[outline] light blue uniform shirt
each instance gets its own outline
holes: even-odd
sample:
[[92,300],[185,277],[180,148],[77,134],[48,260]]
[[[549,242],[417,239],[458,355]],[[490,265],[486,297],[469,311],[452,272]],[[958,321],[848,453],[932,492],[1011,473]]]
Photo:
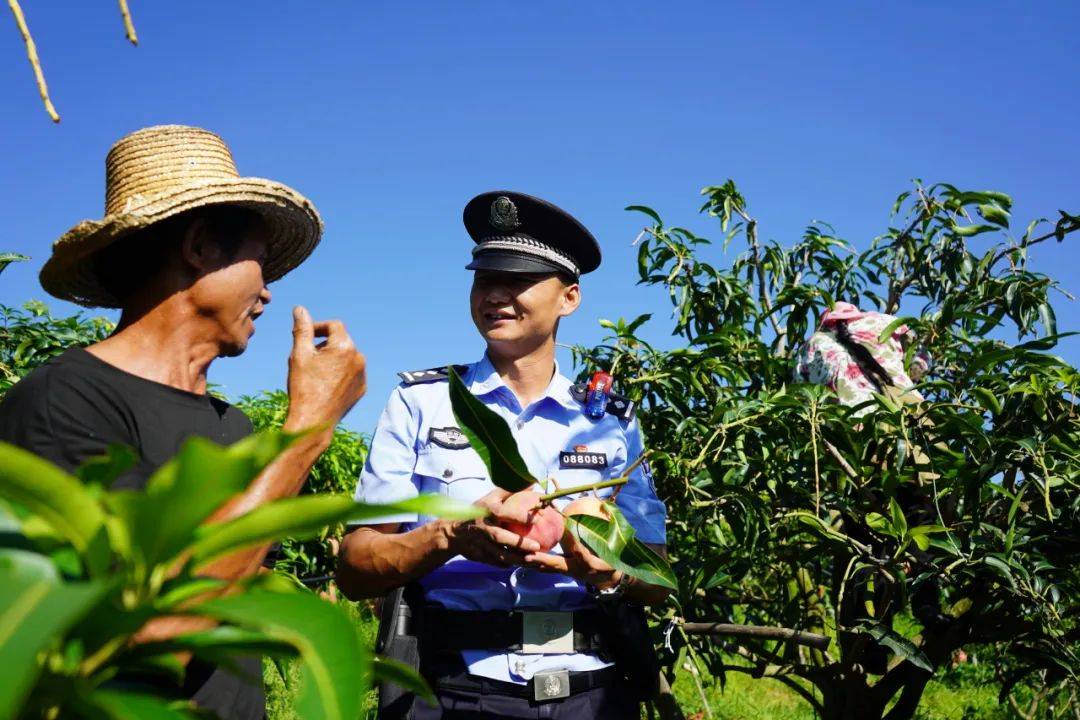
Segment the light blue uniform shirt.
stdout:
[[[644,452],[637,420],[624,421],[608,413],[597,421],[585,415],[583,405],[571,396],[572,382],[556,370],[544,395],[524,409],[486,356],[460,374],[469,390],[507,422],[530,472],[537,478],[553,478],[563,489],[619,477]],[[356,492],[357,500],[375,503],[397,502],[424,493],[440,493],[471,504],[494,488],[479,456],[471,447],[455,448],[439,430],[458,427],[450,405],[447,380],[397,386],[391,395],[378,424]],[[471,611],[520,609],[570,611],[593,605],[585,587],[570,577],[522,567],[503,569],[457,556],[420,580],[426,599],[450,609]],[[468,650],[462,652],[470,674],[525,684],[537,672],[561,669],[586,672],[610,665],[593,654],[542,655]],[[666,506],[658,499],[647,464],[641,464],[618,493],[615,501],[644,543],[665,544]],[[608,464],[603,468],[561,468],[560,452],[604,453]],[[368,522],[402,523],[404,532],[430,521],[431,517],[403,514],[383,517]],[[565,507],[575,496],[555,500],[558,507]],[[613,494],[611,487],[597,492],[603,497]]]

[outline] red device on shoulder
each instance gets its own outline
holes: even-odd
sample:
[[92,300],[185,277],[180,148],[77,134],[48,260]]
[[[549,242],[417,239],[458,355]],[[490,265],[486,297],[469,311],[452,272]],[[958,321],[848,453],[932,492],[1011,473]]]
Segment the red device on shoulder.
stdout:
[[604,416],[613,381],[611,375],[603,371],[596,371],[587,385],[585,404],[585,414],[594,419],[599,419]]

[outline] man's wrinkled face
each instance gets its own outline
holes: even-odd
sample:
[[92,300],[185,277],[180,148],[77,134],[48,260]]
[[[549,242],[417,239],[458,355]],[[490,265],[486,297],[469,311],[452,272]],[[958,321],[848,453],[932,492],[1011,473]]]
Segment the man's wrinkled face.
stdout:
[[537,346],[554,335],[560,319],[575,311],[580,301],[580,288],[576,283],[567,285],[555,274],[510,273],[481,270],[475,272],[470,298],[471,311],[473,322],[489,346],[510,346],[519,345],[526,349]]
[[[235,356],[243,352],[255,330],[254,323],[272,298],[264,280],[263,269],[267,254],[267,242],[262,232],[251,232],[242,240],[232,257],[225,255],[219,247],[207,250],[209,263],[207,270],[194,282],[192,296],[200,315],[213,320],[218,335],[217,340],[224,356]],[[216,259],[212,256],[216,249]]]

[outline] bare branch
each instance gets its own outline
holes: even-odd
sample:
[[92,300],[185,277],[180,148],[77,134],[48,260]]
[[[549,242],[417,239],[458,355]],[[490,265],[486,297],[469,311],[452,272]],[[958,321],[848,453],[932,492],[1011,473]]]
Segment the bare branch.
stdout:
[[127,0],[119,0],[119,4],[124,23],[126,38],[134,45],[138,46],[138,40],[128,5]]
[[852,479],[858,479],[858,474],[834,445],[827,440],[822,439],[827,450],[840,465],[847,475]]
[[35,43],[27,25],[23,12],[17,0],[7,0],[14,17],[18,28],[23,38],[28,58],[33,70],[39,93],[45,106],[46,111],[55,124],[60,122],[60,118],[49,96],[48,90],[37,52]]
[[721,623],[695,622],[685,622],[681,624],[686,634],[701,635],[726,636],[771,640],[782,640],[815,648],[823,651],[827,649],[831,640],[826,636],[815,633],[780,627],[767,627]]

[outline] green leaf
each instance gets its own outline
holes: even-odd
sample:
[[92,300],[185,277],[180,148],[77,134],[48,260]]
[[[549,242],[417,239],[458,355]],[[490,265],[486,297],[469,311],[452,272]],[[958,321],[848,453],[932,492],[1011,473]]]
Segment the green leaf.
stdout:
[[349,520],[356,521],[409,512],[453,519],[476,519],[486,516],[486,510],[439,495],[425,495],[398,503],[383,505],[357,503],[350,497],[339,495],[306,495],[276,501],[259,507],[244,515],[226,522],[199,526],[194,532],[195,541],[190,547],[191,557],[197,566],[222,555],[247,547],[271,542],[283,538],[305,539],[316,536],[328,525]]
[[1052,307],[1049,303],[1044,302],[1039,305],[1039,310],[1040,318],[1047,336],[1055,336],[1057,332],[1056,316]]
[[980,204],[978,209],[983,218],[989,222],[1006,228],[1009,227],[1010,216],[1007,211],[993,204]]
[[566,518],[567,526],[581,542],[605,562],[628,575],[650,583],[674,590],[678,590],[678,583],[670,564],[664,559],[635,537],[627,537],[625,527],[617,520],[613,522],[589,515],[572,515]]
[[375,655],[372,659],[372,678],[375,683],[387,682],[395,684],[426,700],[430,703],[436,703],[435,696],[427,683],[419,673],[410,666],[396,660]]
[[192,578],[186,578],[182,576],[167,581],[163,586],[154,606],[159,609],[170,609],[200,595],[213,593],[227,585],[226,581],[215,578],[198,577]]
[[86,485],[97,485],[107,489],[122,474],[133,467],[138,461],[138,454],[133,448],[120,444],[111,444],[104,454],[87,459],[76,471],[76,475]]
[[142,643],[134,647],[129,653],[133,657],[181,652],[189,652],[207,659],[215,659],[223,655],[264,655],[278,657],[291,657],[296,655],[296,648],[291,644],[269,636],[263,632],[231,626],[221,626],[207,630],[182,634],[166,640]]
[[913,527],[908,531],[908,535],[921,551],[925,551],[929,548],[931,538],[928,536],[935,533],[945,532],[946,528],[940,525],[935,524],[931,525],[924,525]]
[[29,260],[29,257],[20,254],[8,252],[0,253],[0,273],[11,263],[16,262]]
[[631,205],[624,208],[627,211],[640,212],[645,214],[655,221],[656,224],[662,226],[662,222],[660,216],[652,209],[646,206],[636,205]]
[[1017,350],[1047,350],[1055,347],[1060,339],[1079,334],[1076,332],[1065,332],[1029,341],[1017,345],[1012,349]]
[[479,519],[487,516],[487,510],[440,494],[422,494],[414,498],[387,504],[367,504],[357,503],[349,517],[351,522],[370,521],[392,514],[413,513],[452,520],[464,520]]
[[880,644],[899,656],[909,661],[917,667],[931,673],[933,672],[933,666],[923,652],[909,640],[890,629],[878,624],[866,623],[860,627]]
[[82,554],[91,574],[96,576],[104,573],[109,557],[108,540],[104,524],[105,514],[98,502],[77,480],[54,465],[23,449],[0,442],[0,496],[22,506],[45,521]]
[[891,524],[888,519],[879,513],[875,512],[871,512],[866,515],[865,519],[868,526],[875,531],[884,534],[894,534]]
[[38,660],[39,653],[57,641],[97,603],[109,586],[103,583],[64,584],[60,582],[55,571],[41,556],[17,551],[1,551],[0,556],[0,667],[4,667],[4,680],[0,684],[0,718],[16,717],[21,703],[41,669]]
[[182,704],[175,701],[171,702],[154,696],[118,690],[97,689],[83,698],[83,701],[98,713],[97,717],[102,717],[111,720],[192,720],[200,716],[184,710]]
[[201,437],[194,437],[186,442],[177,456],[153,474],[148,483],[145,492],[123,491],[112,493],[108,498],[116,513],[124,519],[129,527],[133,550],[140,555],[145,568],[150,569],[173,558],[193,542],[196,529],[216,510],[228,500],[246,489],[252,480],[294,440],[295,436],[279,433],[259,433],[225,448]]
[[906,316],[896,318],[883,329],[879,335],[878,342],[883,343],[887,342],[898,328],[904,325],[909,325],[919,320],[917,318]]
[[307,592],[275,593],[254,590],[246,593],[211,600],[194,607],[191,611],[261,631],[269,637],[292,645],[300,653],[303,678],[294,709],[300,717],[328,720],[354,720],[359,716],[363,698],[367,691],[369,653],[364,649],[353,619],[341,608],[326,602]]
[[898,535],[902,537],[907,533],[908,525],[903,511],[895,498],[890,498],[890,511],[892,524]]
[[974,224],[972,225],[964,226],[954,225],[953,230],[956,235],[963,237],[971,237],[986,232],[998,230],[997,226],[984,224]]
[[970,598],[965,597],[956,601],[947,611],[950,616],[958,618],[965,614],[973,607],[974,603]]
[[1002,407],[995,393],[984,387],[980,386],[976,386],[971,389],[972,394],[976,397],[982,407],[995,415],[1000,415],[1002,412]]
[[453,412],[462,431],[487,468],[492,483],[505,490],[513,492],[527,489],[538,482],[531,474],[518,450],[516,442],[504,420],[470,393],[453,368],[449,368],[449,393]]

